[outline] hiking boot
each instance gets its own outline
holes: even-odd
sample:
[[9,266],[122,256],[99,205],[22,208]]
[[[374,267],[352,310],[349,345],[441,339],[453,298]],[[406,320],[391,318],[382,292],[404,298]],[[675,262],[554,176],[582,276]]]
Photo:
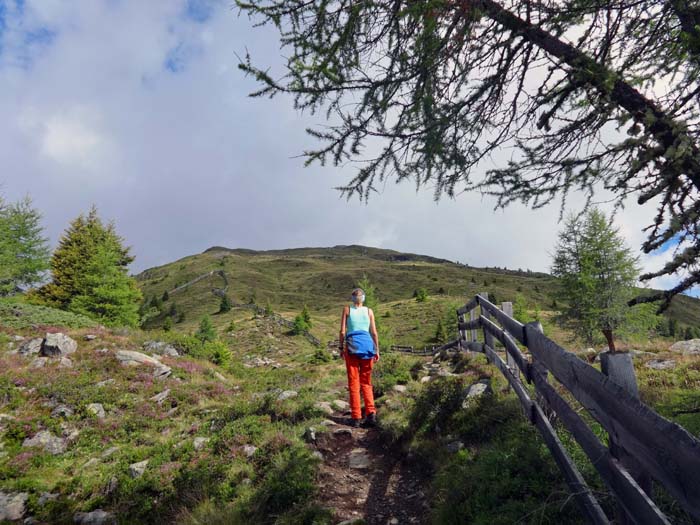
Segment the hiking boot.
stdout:
[[349,424],[349,426],[355,428],[359,428],[361,425],[361,420],[359,419],[350,419]]
[[377,423],[376,413],[371,413],[366,416],[364,421],[362,425],[364,427],[374,427],[378,424]]

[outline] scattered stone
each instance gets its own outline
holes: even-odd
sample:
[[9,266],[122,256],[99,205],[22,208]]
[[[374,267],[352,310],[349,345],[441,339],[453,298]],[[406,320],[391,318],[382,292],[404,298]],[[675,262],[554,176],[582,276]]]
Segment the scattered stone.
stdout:
[[43,507],[47,502],[56,500],[59,496],[59,494],[57,493],[42,492],[38,500],[38,504]]
[[143,346],[144,350],[153,353],[161,355],[166,355],[174,357],[178,357],[180,355],[176,348],[172,345],[168,343],[161,341],[147,341]]
[[31,516],[25,518],[22,522],[23,525],[40,525],[40,523],[35,517]]
[[170,389],[165,389],[165,390],[151,397],[150,400],[155,401],[159,406],[163,403],[170,393]]
[[392,517],[387,521],[387,525],[398,525],[399,523],[399,522],[398,518],[394,517]]
[[337,426],[337,423],[334,421],[327,419],[321,422],[322,425],[327,426]]
[[332,415],[334,412],[333,407],[332,409],[331,403],[327,402],[323,401],[325,402],[318,402],[313,405],[327,415]]
[[344,411],[349,409],[350,407],[349,403],[347,401],[338,399],[332,402],[332,405],[338,410]]
[[149,462],[149,460],[143,460],[143,461],[135,463],[129,465],[129,473],[132,478],[137,478],[141,477],[144,473]]
[[101,349],[96,349],[95,352],[99,354],[106,354],[110,352],[108,348],[99,348]]
[[304,439],[308,442],[312,442],[310,443],[316,442],[316,429],[313,427],[309,427],[305,430],[304,435]]
[[62,368],[72,368],[73,364],[73,363],[69,358],[65,357],[61,357],[59,363],[59,367]]
[[21,519],[26,511],[26,505],[28,497],[28,493],[10,493],[0,492],[0,521],[12,521]]
[[349,460],[349,468],[356,469],[364,469],[369,468],[370,464],[370,459],[368,455],[366,450],[362,448],[355,448],[350,452],[348,462]]
[[37,358],[33,359],[29,366],[34,369],[42,368],[46,366],[48,359],[47,357],[35,357]]
[[20,335],[13,335],[12,334],[11,339],[13,342],[21,342],[25,340],[25,337],[24,337]]
[[217,371],[213,371],[215,372],[213,374],[215,378],[223,382],[228,382],[227,378]]
[[79,512],[74,515],[73,519],[74,523],[81,525],[116,525],[117,521],[115,514],[99,509],[89,512]]
[[57,356],[62,356],[73,353],[77,350],[77,342],[63,333],[47,333],[42,345],[40,353],[41,355],[50,357]]
[[177,406],[172,408],[166,413],[167,418],[168,417],[171,417],[177,412],[178,408]]
[[339,523],[338,525],[363,525],[367,522],[362,518],[350,518],[352,519],[345,520]]
[[59,404],[51,411],[51,416],[55,418],[60,417],[71,417],[74,413],[74,409],[67,405],[63,404]]
[[462,404],[462,408],[466,408],[472,404],[475,401],[482,397],[493,393],[489,379],[484,379],[471,385],[467,388],[464,394],[464,399]]
[[106,415],[103,405],[99,403],[92,403],[88,404],[86,408],[88,412],[94,415],[99,419],[103,419]]
[[641,351],[635,350],[631,349],[633,350],[629,350],[629,355],[630,353],[633,358],[652,357],[656,357],[656,354],[651,352]]
[[84,340],[88,341],[92,341],[96,339],[97,337],[97,335],[93,334],[87,334],[84,336]]
[[194,440],[193,445],[195,450],[201,450],[210,440],[210,438],[204,437],[195,437]]
[[324,460],[324,456],[323,455],[320,451],[316,450],[314,450],[311,455],[322,461]]
[[76,428],[70,425],[65,422],[61,422],[60,426],[61,428],[63,437],[68,441],[71,441],[78,437],[80,431]]
[[108,496],[116,491],[119,485],[119,482],[117,476],[113,476],[110,480],[105,488],[105,494]]
[[348,428],[341,428],[333,431],[333,435],[336,437],[346,436],[348,437],[352,437],[352,431]]
[[645,365],[646,367],[651,369],[660,370],[673,369],[676,365],[676,361],[672,359],[665,360],[656,359],[648,361]]
[[679,341],[670,346],[670,351],[678,353],[682,353],[684,355],[700,355],[700,339],[692,339],[685,341]]
[[104,451],[101,455],[102,460],[103,459],[107,458],[115,453],[119,450],[119,447],[115,446],[113,446]]
[[94,386],[101,387],[106,386],[106,385],[115,383],[115,379],[111,378],[109,378],[107,379],[99,382]]
[[446,445],[447,450],[452,453],[455,453],[464,448],[464,443],[461,441],[457,440],[451,442]]
[[161,363],[157,358],[149,356],[140,352],[125,350],[120,350],[116,352],[115,356],[120,363],[125,366],[139,366],[143,364],[155,367],[154,368],[153,376],[157,379],[168,377],[171,373],[171,368]]
[[407,387],[405,385],[401,385],[397,384],[392,387],[392,390],[399,393],[404,393],[407,391]]
[[82,468],[85,469],[89,468],[98,463],[99,463],[99,460],[96,458],[91,458],[84,464]]
[[22,444],[23,447],[28,447],[35,446],[43,448],[47,452],[53,455],[56,455],[64,453],[67,447],[67,440],[56,436],[49,431],[45,430],[40,431],[31,438],[25,438]]
[[255,453],[257,451],[257,447],[254,446],[249,444],[245,444],[247,445],[243,445],[242,449],[245,456],[248,457],[252,457]]
[[277,398],[279,400],[284,400],[296,397],[298,396],[298,392],[297,392],[293,390],[287,390],[280,393]]
[[18,353],[22,355],[30,355],[39,354],[43,342],[43,338],[34,338],[24,342],[18,349]]
[[431,378],[430,376],[424,376],[420,378],[420,383],[425,383],[430,382]]

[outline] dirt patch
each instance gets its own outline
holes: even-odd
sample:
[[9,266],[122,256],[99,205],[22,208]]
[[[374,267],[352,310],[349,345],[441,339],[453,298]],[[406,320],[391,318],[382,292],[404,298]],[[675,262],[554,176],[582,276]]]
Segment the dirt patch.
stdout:
[[420,524],[428,523],[428,506],[425,493],[427,479],[417,465],[411,462],[401,454],[384,446],[376,429],[352,428],[347,425],[348,419],[344,414],[336,414],[328,418],[336,424],[326,426],[326,431],[318,434],[316,446],[323,456],[323,463],[320,470],[319,486],[319,503],[333,511],[337,523],[347,520],[361,518],[369,525]]

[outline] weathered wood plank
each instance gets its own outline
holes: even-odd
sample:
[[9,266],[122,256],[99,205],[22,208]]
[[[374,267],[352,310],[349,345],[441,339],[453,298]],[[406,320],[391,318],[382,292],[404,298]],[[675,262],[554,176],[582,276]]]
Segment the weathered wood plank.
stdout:
[[461,338],[458,338],[454,340],[435,348],[434,347],[434,352],[437,352],[448,349],[453,348],[459,345]]
[[487,297],[478,296],[478,302],[481,307],[496,319],[507,332],[513,336],[516,340],[522,344],[526,344],[524,327],[521,323],[507,315],[489,301]]
[[[477,339],[477,331],[478,330],[475,329],[471,330],[471,341],[476,343]],[[469,311],[470,317],[470,321],[474,321],[477,317],[475,308]]]
[[[465,322],[458,322],[458,327],[460,331],[473,330],[471,329],[480,328],[481,326],[481,318],[474,319],[476,320]],[[462,337],[466,340],[466,336]]]
[[578,414],[568,404],[548,382],[545,375],[540,370],[534,369],[532,375],[532,379],[539,394],[548,407],[556,413],[559,419],[580,445],[606,484],[616,496],[627,512],[637,523],[650,524],[670,524],[668,520],[644,491],[624,468],[612,455]]
[[637,459],[644,469],[665,486],[669,492],[683,508],[695,517],[700,518],[700,441],[680,426],[662,417],[640,401],[631,396],[626,390],[574,355],[560,347],[530,325],[525,326],[528,347],[536,360],[545,365],[550,371],[612,436],[616,437],[628,453]]
[[522,353],[513,339],[492,321],[481,316],[481,321],[484,329],[491,333],[495,338],[504,345],[507,353],[511,357],[518,368],[529,378],[529,362],[526,357]]
[[[493,336],[489,332],[484,329],[483,331],[484,337],[484,342],[488,347],[494,348]],[[482,301],[488,302],[488,292],[483,292],[477,296],[480,305]],[[481,307],[481,317],[488,319],[490,318],[488,309]]]
[[457,309],[457,314],[460,315],[466,314],[468,312],[474,309],[478,305],[476,297],[474,297],[468,302],[463,306]]
[[609,521],[581,475],[578,471],[545,415],[539,406],[531,400],[524,386],[497,353],[488,345],[483,345],[487,357],[501,372],[506,378],[521,402],[532,423],[537,427],[564,476],[570,489],[580,506],[583,513],[587,516],[591,523],[602,524],[609,524]]

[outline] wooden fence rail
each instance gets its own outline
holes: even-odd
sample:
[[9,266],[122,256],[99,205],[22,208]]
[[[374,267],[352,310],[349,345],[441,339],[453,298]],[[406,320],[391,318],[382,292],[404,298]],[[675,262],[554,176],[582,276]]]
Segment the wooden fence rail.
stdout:
[[[648,476],[653,477],[683,509],[696,518],[700,518],[700,441],[679,425],[666,419],[641,402],[632,391],[613,375],[607,376],[545,336],[539,323],[522,324],[489,301],[487,294],[479,294],[457,310],[459,337],[453,344],[461,349],[483,353],[503,374],[519,400],[527,417],[538,428],[586,517],[593,523],[610,523],[562,444],[545,413],[553,413],[581,447],[617,501],[617,522],[645,524],[669,524],[668,520],[649,495]],[[603,444],[581,416],[559,393],[549,379],[550,373],[609,434],[610,447]],[[536,394],[534,400],[520,376],[521,372]],[[506,361],[499,354],[493,341],[498,341],[504,348]],[[484,342],[477,342],[476,328],[482,328]],[[528,355],[521,351],[518,342],[529,351]],[[624,353],[605,357],[625,357]]]

